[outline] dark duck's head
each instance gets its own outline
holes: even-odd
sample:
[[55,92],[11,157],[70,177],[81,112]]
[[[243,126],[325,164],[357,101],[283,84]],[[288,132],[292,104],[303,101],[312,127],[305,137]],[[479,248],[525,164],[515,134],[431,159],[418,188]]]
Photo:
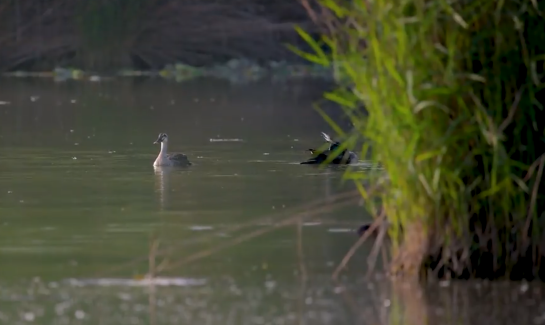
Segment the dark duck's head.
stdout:
[[[324,151],[320,151],[315,149],[307,149],[314,157],[306,161],[300,164],[320,164],[328,159],[329,155],[334,151],[339,148],[341,142],[331,140],[331,138],[325,133],[321,131],[322,136],[326,142],[330,144],[328,148]],[[336,156],[331,162],[333,164],[338,164],[344,155],[346,149]]]

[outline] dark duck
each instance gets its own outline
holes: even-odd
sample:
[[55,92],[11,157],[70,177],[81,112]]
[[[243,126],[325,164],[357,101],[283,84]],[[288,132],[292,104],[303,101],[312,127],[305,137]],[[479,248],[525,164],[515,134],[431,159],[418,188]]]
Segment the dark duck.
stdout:
[[[305,161],[299,164],[320,164],[327,160],[332,153],[342,145],[339,141],[333,141],[325,132],[321,132],[322,136],[326,142],[330,144],[328,150],[321,151],[314,149],[308,149],[309,152],[316,156]],[[357,156],[354,152],[344,149],[328,163],[337,165],[342,164],[348,164],[352,163],[357,162]]]

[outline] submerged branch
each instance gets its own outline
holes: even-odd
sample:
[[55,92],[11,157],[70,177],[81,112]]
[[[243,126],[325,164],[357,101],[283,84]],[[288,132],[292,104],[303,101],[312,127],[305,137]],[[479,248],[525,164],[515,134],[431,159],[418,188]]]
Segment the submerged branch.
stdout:
[[[351,247],[335,270],[332,275],[332,280],[337,281],[340,273],[346,266],[359,247],[364,243],[377,228],[381,229],[380,231],[381,235],[386,227],[385,223],[386,217],[384,208],[382,209],[380,214],[370,226],[363,234],[353,246]],[[382,244],[382,240],[384,236],[382,236],[380,240],[380,244]],[[373,269],[374,267],[374,261],[373,263]]]

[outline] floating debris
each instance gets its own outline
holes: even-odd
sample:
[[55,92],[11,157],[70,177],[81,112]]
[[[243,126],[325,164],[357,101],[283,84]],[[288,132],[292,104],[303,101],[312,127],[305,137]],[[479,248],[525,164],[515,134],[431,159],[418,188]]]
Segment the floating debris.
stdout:
[[211,226],[202,226],[197,225],[189,227],[190,230],[195,231],[199,231],[210,230],[215,229]]
[[301,225],[306,226],[317,226],[322,225],[322,222],[305,222]]
[[215,138],[217,139],[211,138],[208,140],[211,142],[243,142],[243,140],[241,139],[236,138],[232,139],[223,139]]
[[331,228],[327,230],[329,231],[327,232],[338,233],[344,233],[351,232],[355,231],[353,229],[345,228]]
[[82,286],[147,286],[151,285],[162,286],[197,286],[206,284],[206,279],[180,278],[158,277],[151,278],[146,276],[142,276],[134,279],[112,278],[88,279],[70,279],[66,281],[69,285],[81,287]]

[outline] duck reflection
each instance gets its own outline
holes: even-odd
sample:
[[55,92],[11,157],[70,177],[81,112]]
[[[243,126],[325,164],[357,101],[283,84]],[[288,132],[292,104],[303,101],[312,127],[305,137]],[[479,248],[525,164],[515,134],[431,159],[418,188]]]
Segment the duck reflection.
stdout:
[[170,180],[172,172],[174,168],[170,166],[154,166],[155,180],[155,190],[159,195],[160,211],[163,211],[167,209],[170,201],[170,195],[171,189]]

